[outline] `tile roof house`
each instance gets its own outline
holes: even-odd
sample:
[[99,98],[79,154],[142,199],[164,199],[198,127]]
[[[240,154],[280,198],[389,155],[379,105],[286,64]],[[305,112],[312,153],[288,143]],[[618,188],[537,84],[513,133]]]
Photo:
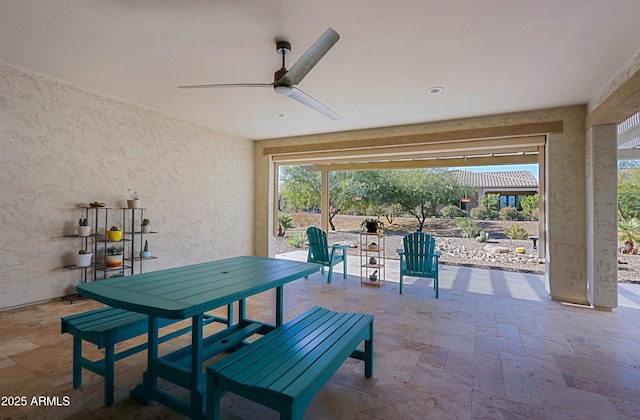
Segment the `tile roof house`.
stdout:
[[520,201],[523,197],[539,193],[539,184],[537,180],[530,171],[508,171],[486,172],[476,172],[461,170],[454,170],[450,172],[456,180],[462,185],[472,187],[476,193],[475,197],[471,197],[471,201],[466,203],[461,201],[461,208],[464,210],[469,210],[474,207],[478,206],[478,199],[484,195],[490,193],[500,195],[500,208],[509,206],[521,209]]

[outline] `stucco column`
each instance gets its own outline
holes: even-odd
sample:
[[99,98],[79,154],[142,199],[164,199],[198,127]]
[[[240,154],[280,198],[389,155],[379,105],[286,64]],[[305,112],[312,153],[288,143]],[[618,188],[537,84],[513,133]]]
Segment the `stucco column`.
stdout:
[[546,253],[545,258],[551,298],[558,301],[579,304],[589,304],[586,273],[587,247],[586,235],[585,150],[584,108],[571,108],[572,113],[563,119],[563,132],[550,134],[546,145],[545,162],[545,197],[546,217],[544,221],[546,233]]
[[596,309],[609,310],[618,306],[617,251],[617,136],[616,124],[590,127],[586,133],[585,169],[586,175],[587,248],[587,274],[589,294],[589,301]]

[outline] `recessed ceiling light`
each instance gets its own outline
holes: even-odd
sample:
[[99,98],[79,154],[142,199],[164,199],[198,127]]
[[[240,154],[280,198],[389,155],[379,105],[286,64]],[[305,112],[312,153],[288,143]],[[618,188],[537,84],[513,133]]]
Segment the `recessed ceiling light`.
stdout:
[[435,95],[442,93],[444,89],[443,87],[433,87],[428,90],[429,95],[430,94]]
[[285,118],[286,116],[286,114],[282,113],[275,113],[275,115],[274,113],[275,117],[280,118]]

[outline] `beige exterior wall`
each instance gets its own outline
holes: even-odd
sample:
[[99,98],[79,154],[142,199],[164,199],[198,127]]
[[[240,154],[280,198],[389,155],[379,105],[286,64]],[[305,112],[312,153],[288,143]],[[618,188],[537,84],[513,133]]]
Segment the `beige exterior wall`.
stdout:
[[256,160],[255,198],[256,202],[254,251],[258,255],[273,255],[274,244],[273,227],[273,169],[269,157],[262,154],[263,147],[352,140],[395,136],[537,122],[563,121],[563,133],[550,136],[547,147],[546,160],[546,203],[549,213],[546,223],[546,246],[548,261],[547,269],[552,298],[582,303],[587,301],[586,262],[585,161],[585,136],[584,123],[586,106],[576,106],[438,122],[358,131],[335,133],[260,141],[256,142],[255,156]]
[[587,131],[586,151],[587,209],[587,259],[588,263],[587,272],[589,288],[589,301],[599,309],[608,309],[617,307],[618,303],[617,224],[617,188],[611,186],[617,186],[617,125],[610,125],[590,127]]
[[[79,239],[64,238],[62,234],[73,234],[79,217],[83,214],[80,206],[99,200],[116,209],[124,205],[130,188],[138,191],[156,234],[148,237],[152,253],[160,259],[145,263],[145,270],[150,271],[253,252],[253,141],[223,135],[209,128],[59,81],[0,62],[0,302],[0,309],[41,301],[73,293],[81,272],[66,270],[61,266],[72,263],[72,257],[82,245]],[[122,212],[114,211],[118,221]]]

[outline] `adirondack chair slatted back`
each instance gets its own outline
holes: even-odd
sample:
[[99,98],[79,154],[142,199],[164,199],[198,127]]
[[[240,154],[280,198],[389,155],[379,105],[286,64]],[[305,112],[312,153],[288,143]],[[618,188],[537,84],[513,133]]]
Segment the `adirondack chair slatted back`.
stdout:
[[403,238],[404,250],[404,254],[406,263],[406,267],[404,271],[406,274],[417,273],[426,273],[437,269],[437,267],[433,267],[433,256],[435,248],[435,239],[429,235],[423,232],[415,232],[408,235]]
[[316,227],[309,227],[306,231],[309,243],[309,262],[321,263],[328,264],[330,261],[330,255],[327,240],[327,234],[322,230]]
[[310,227],[306,230],[309,248],[307,258],[307,262],[318,263],[322,265],[320,273],[324,274],[324,267],[328,266],[329,270],[327,282],[331,283],[333,270],[333,266],[343,261],[343,277],[347,279],[347,251],[348,245],[328,245],[326,232],[317,227]]

